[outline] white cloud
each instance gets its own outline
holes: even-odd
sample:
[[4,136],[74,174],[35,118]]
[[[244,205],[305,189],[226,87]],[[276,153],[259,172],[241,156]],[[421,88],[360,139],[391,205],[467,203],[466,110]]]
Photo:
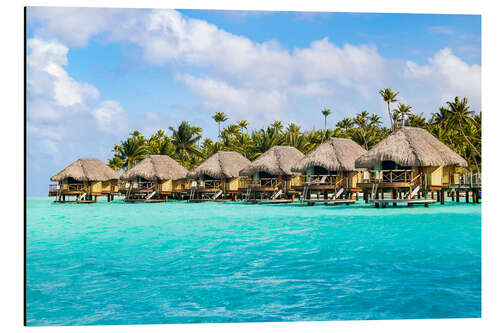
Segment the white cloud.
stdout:
[[238,118],[245,118],[258,123],[278,119],[280,115],[286,108],[288,103],[286,94],[278,90],[258,90],[246,88],[236,88],[223,81],[210,78],[201,78],[190,75],[184,75],[181,78],[196,95],[201,98],[203,106],[208,110],[229,112]]
[[66,45],[80,47],[86,46],[90,38],[103,32],[111,30],[121,24],[119,23],[133,18],[135,11],[140,12],[141,10],[102,8],[81,8],[59,7],[28,7],[28,24],[32,24],[37,26],[36,32],[38,37],[47,40],[56,39]]
[[429,31],[434,33],[446,35],[453,35],[455,34],[455,30],[451,27],[445,26],[433,26],[429,28]]
[[49,98],[50,102],[58,106],[68,107],[77,104],[83,104],[87,98],[96,99],[99,97],[99,91],[93,86],[86,83],[80,83],[72,79],[62,67],[67,65],[67,56],[68,48],[57,42],[49,42],[36,38],[32,38],[27,41],[28,57],[27,61],[28,67],[28,81],[29,91],[32,96],[41,96]]
[[467,96],[471,100],[479,104],[481,97],[481,68],[477,65],[469,65],[452,53],[451,49],[443,49],[435,54],[432,58],[428,59],[428,64],[422,66],[407,60],[404,75],[409,79],[422,81],[429,85],[436,92],[440,95],[440,103],[453,98],[456,96]]
[[98,126],[102,131],[107,132],[121,131],[125,129],[126,116],[124,110],[118,102],[110,100],[106,100],[101,103],[100,106],[92,111],[93,116],[96,120]]
[[[258,122],[280,117],[297,118],[299,112],[308,112],[297,102],[307,100],[308,105],[328,106],[339,111],[333,116],[339,118],[366,109],[371,112],[378,112],[386,118],[377,90],[389,86],[400,92],[400,96],[414,106],[414,110],[428,114],[438,108],[439,103],[456,95],[467,96],[474,107],[480,107],[480,66],[467,64],[449,49],[440,50],[424,64],[382,57],[374,45],[336,45],[326,38],[314,41],[307,47],[290,50],[284,48],[275,40],[259,43],[242,36],[237,36],[203,20],[189,18],[174,10],[57,9],[50,9],[36,11],[32,18],[41,25],[34,35],[49,36],[72,45],[82,46],[95,36],[105,36],[104,40],[110,42],[124,42],[139,46],[145,63],[157,66],[169,65],[177,76],[198,99],[201,106],[207,111],[222,110],[239,117],[249,113]],[[65,51],[57,47],[49,56],[59,66],[52,72],[60,81],[58,89],[61,94],[54,97],[62,105],[73,105],[84,99],[92,96],[92,89],[72,82],[63,75],[57,75],[57,71],[66,65]],[[436,26],[429,29],[437,33],[452,33],[447,27]],[[306,127],[314,121],[307,116],[304,120]],[[54,116],[47,112],[39,112],[47,117]],[[78,30],[75,36],[67,31]],[[73,28],[77,22],[78,29]]]
[[111,133],[110,127],[114,126],[113,130],[122,130],[127,117],[118,103],[110,100],[103,101],[99,107],[93,107],[94,103],[98,102],[100,97],[98,89],[92,85],[84,82],[80,82],[71,77],[65,69],[68,64],[67,55],[69,48],[57,41],[49,41],[38,38],[30,38],[27,42],[27,115],[28,119],[27,128],[32,147],[31,154],[61,155],[64,147],[80,140],[91,132],[95,132],[96,127],[101,133]]

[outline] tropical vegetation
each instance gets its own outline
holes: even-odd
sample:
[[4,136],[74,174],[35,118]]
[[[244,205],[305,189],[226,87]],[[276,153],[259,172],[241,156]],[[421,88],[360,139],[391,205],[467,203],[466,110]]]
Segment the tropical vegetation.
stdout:
[[225,113],[218,112],[212,117],[218,126],[218,137],[216,141],[202,136],[203,130],[184,121],[176,127],[169,127],[169,134],[161,129],[148,138],[144,137],[138,130],[134,131],[125,139],[113,147],[114,156],[108,162],[109,166],[116,170],[128,170],[149,154],[169,155],[190,170],[218,151],[237,151],[252,161],[272,147],[278,145],[292,146],[306,154],[330,137],[350,138],[368,150],[402,125],[424,128],[468,161],[471,171],[476,172],[481,170],[481,113],[471,109],[466,98],[457,98],[447,102],[427,118],[422,113],[416,114],[410,105],[400,102],[395,109],[391,110],[391,103],[396,102],[398,93],[389,88],[378,91],[387,104],[391,128],[384,126],[379,115],[363,110],[351,117],[347,117],[337,122],[334,128],[328,128],[326,121],[331,112],[328,108],[320,111],[324,118],[324,129],[303,130],[295,123],[284,124],[278,120],[263,128],[249,130],[249,122],[243,118],[228,124],[224,129],[220,125],[230,119]]

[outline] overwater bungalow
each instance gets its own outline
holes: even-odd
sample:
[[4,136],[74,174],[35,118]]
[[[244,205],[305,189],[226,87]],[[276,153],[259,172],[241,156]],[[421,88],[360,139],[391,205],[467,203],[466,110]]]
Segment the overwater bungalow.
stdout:
[[188,183],[186,176],[188,171],[177,162],[167,155],[150,155],[141,161],[134,167],[122,174],[120,178],[124,181],[119,191],[125,195],[125,201],[130,202],[135,202],[139,201],[146,202],[161,202],[168,201],[169,196],[178,198],[182,198],[182,194],[188,190]]
[[[301,200],[307,204],[312,205],[317,202],[337,204],[349,204],[354,203],[353,194],[355,194],[357,200],[358,194],[361,190],[358,186],[358,182],[362,181],[362,171],[365,169],[359,169],[355,167],[355,160],[367,151],[350,139],[342,138],[330,138],[297,162],[290,170],[303,174],[301,183],[293,187],[302,193]],[[316,198],[311,198],[313,194]]]
[[119,174],[97,158],[80,158],[72,163],[61,171],[49,179],[58,183],[49,185],[49,196],[54,196],[57,203],[73,202],[78,203],[92,203],[97,201],[97,196],[107,196],[108,201],[113,200],[114,195],[118,193],[118,184]]
[[300,173],[291,171],[291,167],[304,157],[304,154],[294,147],[286,146],[274,146],[256,159],[247,167],[240,172],[240,176],[251,177],[251,181],[246,191],[246,201],[254,203],[278,203],[293,202],[297,193],[292,187],[300,182]]
[[193,202],[210,201],[216,201],[237,200],[238,193],[240,186],[244,186],[247,182],[239,176],[239,172],[250,164],[250,161],[239,153],[231,151],[219,151],[189,172],[187,175],[188,179],[191,179],[191,188],[189,201]]
[[[444,192],[449,186],[456,166],[467,167],[467,162],[460,156],[424,129],[412,127],[401,127],[376,145],[369,151],[356,159],[355,166],[359,168],[366,168],[370,171],[364,173],[363,181],[357,185],[363,189],[364,201],[374,203],[375,207],[384,207],[390,204],[405,203],[409,205],[418,204],[428,205],[436,202],[433,196],[435,192],[439,201],[444,205]],[[389,199],[385,198],[387,191],[392,195]],[[432,198],[426,198],[430,192]]]

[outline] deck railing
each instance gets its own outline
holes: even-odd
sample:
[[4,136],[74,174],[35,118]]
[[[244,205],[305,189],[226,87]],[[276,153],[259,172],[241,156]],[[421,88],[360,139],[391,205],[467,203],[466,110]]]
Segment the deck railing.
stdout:
[[87,191],[88,187],[87,184],[79,183],[72,183],[68,184],[50,184],[49,187],[49,192],[60,192],[58,191],[65,192],[80,192]]
[[306,177],[306,183],[309,185],[337,185],[338,181],[342,179],[343,178],[337,175],[310,175]]
[[133,182],[123,182],[119,184],[120,190],[133,191],[151,191],[156,190],[157,186],[158,185],[154,182],[137,182],[131,181]]
[[383,183],[409,183],[414,181],[415,176],[411,170],[377,170],[371,172],[370,177],[370,181],[374,182]]
[[260,178],[256,183],[248,184],[252,187],[272,187],[274,188],[279,186],[282,185],[282,181],[278,178]]
[[481,173],[475,173],[461,174],[455,173],[450,176],[451,184],[453,185],[457,185],[472,186],[477,187],[481,186],[482,182],[481,177]]
[[251,183],[252,183],[252,179],[248,178],[239,178],[238,183],[238,188],[243,189],[248,188]]
[[201,183],[197,183],[196,188],[201,189],[217,189],[222,188],[222,181],[220,180],[205,180],[200,184]]

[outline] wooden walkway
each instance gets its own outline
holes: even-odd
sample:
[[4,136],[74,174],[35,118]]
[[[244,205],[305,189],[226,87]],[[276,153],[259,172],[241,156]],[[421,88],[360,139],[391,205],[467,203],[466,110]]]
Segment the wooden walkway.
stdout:
[[324,203],[325,205],[330,204],[336,205],[343,204],[347,205],[356,203],[356,200],[352,199],[306,199],[302,201],[310,206],[312,206],[316,203]]
[[189,199],[188,202],[196,203],[205,202],[228,202],[233,201],[235,200],[229,199],[215,199],[217,200],[209,199]]
[[289,203],[293,203],[294,201],[290,199],[277,199],[273,200],[269,199],[249,199],[244,201],[248,203],[259,204],[278,204]]
[[380,207],[384,208],[389,204],[393,203],[393,206],[397,206],[398,203],[402,204],[406,203],[409,206],[420,204],[426,206],[424,207],[428,207],[430,203],[431,204],[435,204],[437,201],[433,199],[375,199],[371,201],[375,204],[375,207]]
[[94,200],[73,200],[69,201],[69,200],[64,201],[60,200],[55,200],[54,203],[77,203],[86,204],[95,203],[98,201]]

